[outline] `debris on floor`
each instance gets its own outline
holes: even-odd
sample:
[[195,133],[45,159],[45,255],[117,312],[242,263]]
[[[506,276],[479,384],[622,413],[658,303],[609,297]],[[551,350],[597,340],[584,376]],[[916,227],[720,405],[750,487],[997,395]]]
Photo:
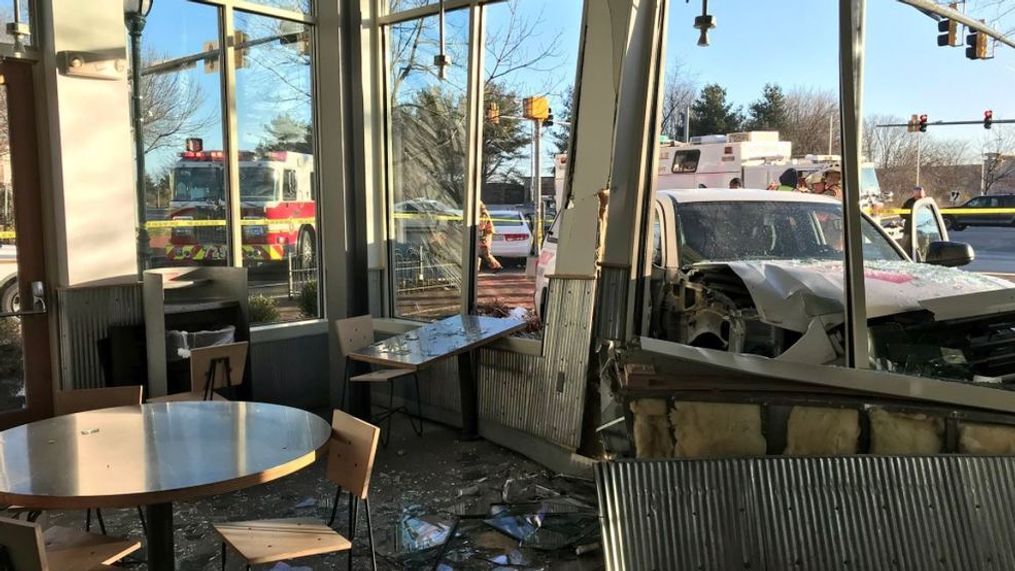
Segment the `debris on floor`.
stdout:
[[[413,434],[408,422],[400,418],[393,422],[390,446],[379,449],[370,486],[370,506],[379,569],[439,569],[445,571],[524,569],[603,570],[604,566],[599,541],[595,486],[592,480],[549,473],[542,466],[485,440],[461,442],[455,429],[426,423],[422,439]],[[210,529],[211,523],[310,516],[326,523],[335,505],[336,487],[325,478],[323,460],[300,472],[273,482],[227,494],[174,504],[174,520],[178,570],[220,570],[221,560],[219,539]],[[345,568],[349,556],[344,553],[295,559],[264,567],[273,571],[300,571]],[[143,538],[136,510],[102,510],[109,534]],[[363,505],[354,543],[354,569],[371,569]],[[48,514],[52,525],[84,526],[83,511],[55,511]],[[348,537],[348,494],[341,494],[334,528]],[[229,556],[227,569],[244,569],[240,557]],[[133,564],[131,569],[145,569],[144,564]]]

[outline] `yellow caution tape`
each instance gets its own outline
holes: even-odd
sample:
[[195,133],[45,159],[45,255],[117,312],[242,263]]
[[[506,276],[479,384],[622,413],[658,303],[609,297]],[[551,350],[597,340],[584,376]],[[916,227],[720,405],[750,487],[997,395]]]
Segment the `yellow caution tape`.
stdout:
[[[161,220],[149,221],[144,224],[146,229],[193,227],[221,227],[226,226],[226,220],[222,219],[202,219],[198,220],[186,219],[175,219],[173,220]],[[241,220],[241,226],[261,226],[266,225],[272,228],[284,229],[296,225],[313,224],[317,221],[312,217],[302,217],[300,218],[276,219],[245,219]]]
[[[946,208],[939,209],[942,215],[955,214],[1008,214],[1015,215],[1015,208]],[[877,211],[882,214],[894,214],[903,215],[910,214],[910,209],[894,208],[886,208]]]
[[12,239],[16,238],[16,232],[14,231],[0,231],[0,239]]

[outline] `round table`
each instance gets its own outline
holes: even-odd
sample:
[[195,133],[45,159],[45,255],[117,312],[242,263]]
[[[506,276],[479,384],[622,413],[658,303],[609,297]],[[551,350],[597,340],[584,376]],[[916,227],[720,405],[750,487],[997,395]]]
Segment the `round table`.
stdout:
[[239,490],[285,476],[312,464],[324,450],[331,434],[330,425],[318,416],[299,409],[263,403],[209,401],[205,402],[167,402],[98,410],[51,418],[0,432],[0,503],[15,504],[34,509],[72,509],[147,506],[149,568],[154,570],[175,569],[171,501],[192,499]]

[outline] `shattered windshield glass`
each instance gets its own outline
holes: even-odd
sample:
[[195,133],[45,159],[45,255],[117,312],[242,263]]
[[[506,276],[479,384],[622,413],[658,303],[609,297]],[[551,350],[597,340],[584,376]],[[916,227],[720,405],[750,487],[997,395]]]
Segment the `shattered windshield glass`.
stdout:
[[[682,203],[677,206],[677,222],[680,260],[681,266],[704,261],[819,259],[841,260],[843,255],[843,227],[841,206],[834,204],[800,202],[723,201]],[[898,260],[903,258],[865,217],[862,222],[864,260]]]

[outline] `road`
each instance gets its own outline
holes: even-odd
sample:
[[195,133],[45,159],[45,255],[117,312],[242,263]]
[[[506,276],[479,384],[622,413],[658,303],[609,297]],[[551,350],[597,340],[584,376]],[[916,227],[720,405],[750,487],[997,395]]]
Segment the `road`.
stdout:
[[975,253],[975,260],[962,269],[973,271],[1015,275],[1015,228],[999,227],[969,227],[961,231],[949,231],[950,240],[971,244]]

